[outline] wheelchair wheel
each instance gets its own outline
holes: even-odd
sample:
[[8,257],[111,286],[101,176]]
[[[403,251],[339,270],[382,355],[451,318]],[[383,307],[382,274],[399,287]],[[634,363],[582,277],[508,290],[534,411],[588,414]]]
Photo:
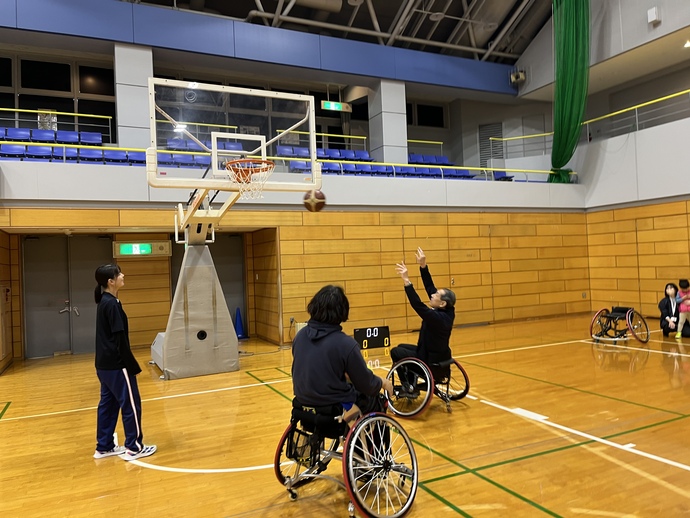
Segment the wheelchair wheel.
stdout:
[[[274,471],[278,481],[285,486],[288,479],[293,481],[289,488],[295,488],[313,480],[313,477],[307,477],[301,478],[299,477],[312,467],[312,460],[308,451],[305,451],[303,457],[292,455],[293,459],[288,457],[288,442],[290,437],[294,432],[297,425],[289,424],[281,438],[278,444],[274,459]],[[317,467],[310,472],[317,474],[325,470],[333,455],[329,455],[325,461],[319,458]],[[339,445],[339,441],[330,439],[331,443],[327,452],[331,454],[335,453]]]
[[[439,392],[442,399],[455,400],[461,399],[467,395],[470,387],[469,377],[464,369],[458,361],[453,359],[453,363],[450,364],[450,377],[447,385],[444,383],[440,383],[436,385],[436,390]],[[457,368],[455,373],[453,367]]]
[[608,321],[605,317],[611,312],[605,308],[598,311],[594,316],[591,322],[590,327],[590,336],[595,339],[600,337],[605,336],[606,331],[609,327]]
[[632,352],[629,369],[629,373],[634,373],[640,371],[646,364],[649,358],[650,353],[649,346],[645,343],[638,349]]
[[393,365],[388,373],[387,377],[392,383],[394,390],[394,394],[386,394],[390,409],[396,415],[403,417],[410,417],[418,415],[426,409],[432,400],[434,381],[430,370],[423,361],[413,358],[406,358]]
[[400,425],[392,418],[384,414],[372,413],[361,418],[353,427],[345,440],[342,463],[345,486],[352,502],[362,515],[370,517],[402,517],[410,510],[416,494],[418,483],[418,465],[412,442]]
[[648,326],[643,316],[633,309],[630,309],[626,316],[626,321],[628,328],[636,339],[642,343],[646,343],[649,341],[650,335]]

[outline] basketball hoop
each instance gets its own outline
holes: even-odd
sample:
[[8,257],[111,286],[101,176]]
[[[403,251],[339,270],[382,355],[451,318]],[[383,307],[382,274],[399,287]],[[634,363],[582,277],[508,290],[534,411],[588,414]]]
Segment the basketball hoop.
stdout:
[[237,185],[239,190],[241,199],[255,199],[262,198],[263,187],[266,181],[274,171],[275,163],[271,161],[256,159],[243,159],[226,162],[226,170],[230,171],[230,180]]

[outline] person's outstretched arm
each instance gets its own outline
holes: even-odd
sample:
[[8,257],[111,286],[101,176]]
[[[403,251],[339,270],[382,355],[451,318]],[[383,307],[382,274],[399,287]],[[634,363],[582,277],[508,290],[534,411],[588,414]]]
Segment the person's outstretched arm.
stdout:
[[426,262],[426,256],[421,247],[418,247],[416,254],[415,253],[417,262],[420,266],[420,273],[425,290],[430,298],[437,290],[434,284]]
[[423,302],[421,300],[410,280],[408,270],[404,262],[396,264],[396,271],[401,277],[404,283],[405,291],[411,306],[422,319],[429,318],[438,318],[438,313],[429,307]]

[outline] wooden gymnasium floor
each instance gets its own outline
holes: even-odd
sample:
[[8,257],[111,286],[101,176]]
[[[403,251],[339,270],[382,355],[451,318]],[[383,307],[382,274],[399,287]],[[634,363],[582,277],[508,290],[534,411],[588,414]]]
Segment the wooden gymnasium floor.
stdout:
[[[652,353],[644,370],[630,375],[624,355],[605,370],[595,366],[588,341],[589,315],[565,318],[455,329],[452,343],[454,354],[468,370],[472,386],[468,399],[455,403],[451,415],[436,398],[423,416],[402,423],[414,442],[420,467],[420,487],[410,516],[563,516],[610,517],[679,516],[690,512],[690,386],[681,386],[689,379],[671,379],[662,364],[661,339],[656,319],[649,318]],[[143,401],[143,421],[147,442],[158,444],[158,454],[129,464],[117,458],[93,460],[95,418],[99,390],[91,355],[18,362],[0,377],[0,517],[71,516],[298,517],[315,516],[347,516],[345,492],[327,481],[319,481],[299,490],[299,498],[293,503],[273,475],[272,464],[276,443],[288,422],[291,396],[290,350],[253,340],[243,342],[240,372],[163,382],[144,349],[136,353],[145,370],[139,378]],[[393,343],[413,339],[415,335],[393,336]],[[327,471],[340,478],[338,462]]]

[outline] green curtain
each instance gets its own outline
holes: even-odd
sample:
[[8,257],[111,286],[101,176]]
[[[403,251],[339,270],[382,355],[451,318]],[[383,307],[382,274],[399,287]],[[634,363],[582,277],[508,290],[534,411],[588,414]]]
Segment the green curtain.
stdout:
[[590,0],[553,0],[554,61],[555,77],[554,104],[554,130],[551,161],[552,173],[549,177],[550,183],[568,183],[571,170],[563,168],[572,157],[579,141],[587,97],[589,68],[590,38]]

